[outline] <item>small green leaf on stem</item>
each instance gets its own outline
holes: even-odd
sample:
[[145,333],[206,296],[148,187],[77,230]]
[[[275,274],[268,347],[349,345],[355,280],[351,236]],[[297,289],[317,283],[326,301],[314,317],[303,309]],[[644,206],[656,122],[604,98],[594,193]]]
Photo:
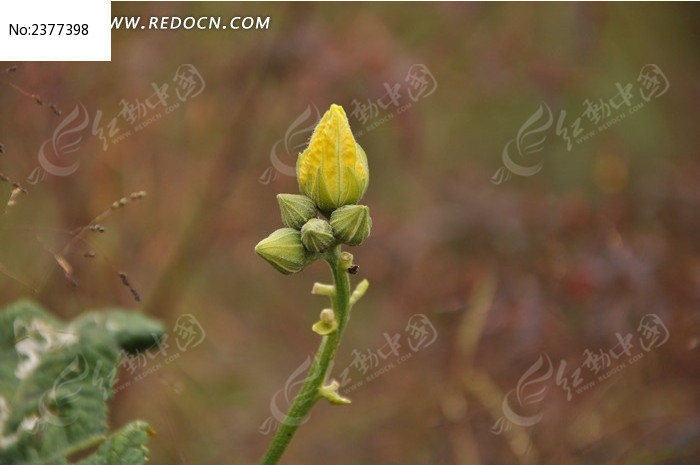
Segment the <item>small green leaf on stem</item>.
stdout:
[[350,404],[351,400],[347,398],[342,396],[337,392],[340,386],[338,381],[334,380],[329,384],[323,386],[319,388],[319,394],[323,397],[327,399],[331,404],[338,405],[343,405]]
[[360,298],[364,296],[369,286],[369,282],[367,279],[363,279],[360,283],[358,283],[356,287],[352,293],[350,297],[350,302],[349,300],[351,306],[355,304]]
[[335,286],[327,284],[316,282],[313,286],[311,293],[315,295],[324,295],[332,298],[335,294]]

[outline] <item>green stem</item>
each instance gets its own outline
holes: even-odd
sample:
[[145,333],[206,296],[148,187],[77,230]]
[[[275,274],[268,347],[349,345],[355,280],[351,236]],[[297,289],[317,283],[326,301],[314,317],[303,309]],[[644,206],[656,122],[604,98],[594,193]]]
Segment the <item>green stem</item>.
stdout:
[[280,425],[262,461],[264,465],[277,463],[287,447],[296,431],[306,418],[309,412],[320,396],[319,390],[326,379],[329,367],[335,356],[344,330],[350,315],[350,282],[346,264],[340,257],[340,245],[337,245],[327,252],[324,258],[330,266],[334,278],[335,292],[332,302],[335,317],[338,322],[338,329],[327,336],[323,336],[321,342],[303,385],[293,402],[284,421]]

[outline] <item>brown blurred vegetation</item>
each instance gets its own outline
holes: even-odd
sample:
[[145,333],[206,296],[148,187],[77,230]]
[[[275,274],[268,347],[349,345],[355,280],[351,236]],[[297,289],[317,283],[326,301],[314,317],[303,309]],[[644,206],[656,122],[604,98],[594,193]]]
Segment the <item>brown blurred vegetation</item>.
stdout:
[[[386,83],[401,82],[412,63],[424,63],[438,80],[437,92],[359,139],[368,155],[372,179],[365,201],[371,208],[375,226],[369,241],[353,252],[371,288],[354,313],[336,364],[341,369],[352,362],[352,349],[380,348],[386,333],[402,332],[411,314],[425,313],[439,332],[435,343],[396,368],[352,392],[353,405],[340,408],[319,403],[285,455],[287,463],[696,463],[700,458],[699,340],[700,336],[700,210],[698,6],[665,4],[333,4],[113,3],[113,15],[271,15],[269,31],[114,31],[111,63],[18,63],[16,72],[0,75],[0,143],[0,171],[29,189],[0,219],[0,290],[3,305],[21,296],[32,296],[65,318],[97,306],[138,306],[116,273],[124,270],[144,299],[142,307],[171,326],[180,314],[193,313],[206,331],[205,342],[118,394],[112,408],[115,426],[137,416],[150,422],[158,433],[152,442],[152,463],[246,463],[258,460],[270,438],[257,430],[270,414],[270,399],[319,341],[309,329],[325,301],[308,293],[314,280],[327,281],[327,270],[319,263],[294,276],[280,276],[252,252],[254,244],[281,224],[274,194],[297,191],[294,178],[283,175],[266,185],[258,179],[270,165],[270,150],[305,108],[379,99]],[[14,88],[10,82],[69,113],[78,102],[108,118],[118,113],[120,101],[151,96],[151,83],[168,82],[181,63],[193,63],[206,81],[206,91],[154,124],[103,151],[97,138],[87,133],[80,148],[78,172],[30,186],[23,181],[36,165],[36,153],[62,119]],[[489,179],[500,165],[503,147],[541,103],[576,114],[585,99],[609,95],[617,82],[633,82],[644,64],[657,63],[672,84],[668,93],[624,121],[569,151],[553,136],[547,141],[542,172],[495,185]],[[576,368],[585,360],[584,350],[612,347],[616,333],[635,332],[642,315],[656,313],[670,330],[669,341],[611,379],[568,402],[553,382],[537,425],[494,436],[490,429],[500,414],[503,396],[543,352]],[[73,288],[50,253],[64,248],[69,232],[87,223],[118,198],[143,189],[149,196],[104,218],[105,234],[90,233],[66,255],[79,285]],[[6,199],[12,187],[0,182],[0,194]],[[82,255],[93,248],[98,255],[90,260]]]

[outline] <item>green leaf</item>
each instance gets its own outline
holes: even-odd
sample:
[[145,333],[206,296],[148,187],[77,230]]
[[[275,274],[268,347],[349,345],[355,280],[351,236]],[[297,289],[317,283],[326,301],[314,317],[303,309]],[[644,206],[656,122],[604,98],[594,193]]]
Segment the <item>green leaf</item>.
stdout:
[[70,455],[102,442],[107,434],[108,402],[113,396],[112,390],[123,349],[132,351],[146,348],[159,340],[163,334],[162,325],[140,314],[113,309],[88,313],[68,325],[58,320],[34,303],[24,300],[10,305],[0,312],[0,463],[65,464]]
[[128,312],[118,309],[103,309],[85,313],[74,320],[72,326],[83,332],[95,330],[108,332],[114,339],[120,347],[130,353],[134,353],[145,350],[157,344],[158,340],[164,332],[163,324],[140,313]]
[[109,436],[102,444],[95,453],[77,463],[77,465],[119,465],[128,464],[132,465],[143,464],[147,461],[148,451],[146,447],[148,440],[148,436],[152,434],[152,430],[147,423],[140,421],[136,421],[126,425],[126,426]]

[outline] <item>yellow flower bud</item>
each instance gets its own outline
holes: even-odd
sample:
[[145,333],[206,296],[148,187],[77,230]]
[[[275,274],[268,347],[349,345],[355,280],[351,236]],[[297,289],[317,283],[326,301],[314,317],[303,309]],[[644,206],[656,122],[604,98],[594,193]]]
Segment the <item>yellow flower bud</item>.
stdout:
[[344,205],[357,203],[365,194],[369,180],[369,173],[366,154],[354,138],[345,112],[341,106],[333,104],[324,115],[314,130],[307,148],[298,157],[296,168],[300,191],[313,200],[321,211],[328,213]]

